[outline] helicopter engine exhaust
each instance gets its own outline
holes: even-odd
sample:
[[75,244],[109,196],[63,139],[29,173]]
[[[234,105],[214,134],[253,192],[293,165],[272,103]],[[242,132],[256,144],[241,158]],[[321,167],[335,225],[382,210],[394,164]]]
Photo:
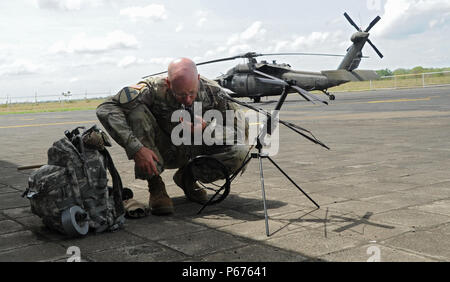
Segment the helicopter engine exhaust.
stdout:
[[277,84],[270,80],[266,79],[259,78],[253,75],[245,74],[235,74],[230,80],[223,80],[220,86],[230,89],[235,93],[234,97],[247,97],[252,96],[256,97],[261,96],[270,96],[279,95],[283,92],[284,86]]

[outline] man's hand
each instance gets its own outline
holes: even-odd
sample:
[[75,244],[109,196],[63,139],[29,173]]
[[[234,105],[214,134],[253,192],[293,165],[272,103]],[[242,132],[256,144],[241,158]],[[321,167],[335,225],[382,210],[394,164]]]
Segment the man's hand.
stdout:
[[158,170],[157,170],[155,161],[159,163],[159,160],[156,154],[151,150],[145,147],[143,147],[135,154],[134,159],[135,163],[138,169],[149,174],[150,175],[158,175]]
[[191,134],[195,132],[203,132],[203,131],[206,127],[206,123],[201,117],[197,116],[195,116],[195,123],[184,121],[183,118],[180,118],[180,122],[184,123],[184,124],[190,128],[191,132]]

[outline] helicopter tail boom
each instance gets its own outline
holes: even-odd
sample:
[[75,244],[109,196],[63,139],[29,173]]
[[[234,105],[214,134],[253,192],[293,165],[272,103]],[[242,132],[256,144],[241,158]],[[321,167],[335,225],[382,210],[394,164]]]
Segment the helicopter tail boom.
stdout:
[[339,70],[321,71],[323,72],[321,73],[327,77],[329,82],[338,85],[342,83],[354,81],[364,81],[375,80],[380,79],[378,75],[375,71],[371,70],[357,70],[349,71],[341,69],[342,70]]

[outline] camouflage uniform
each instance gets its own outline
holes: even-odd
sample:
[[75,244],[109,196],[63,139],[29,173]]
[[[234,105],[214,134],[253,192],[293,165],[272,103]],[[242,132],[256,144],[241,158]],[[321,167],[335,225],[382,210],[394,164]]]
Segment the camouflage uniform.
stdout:
[[[171,132],[180,122],[171,122],[172,112],[182,109],[182,105],[176,101],[175,97],[167,85],[165,78],[153,77],[140,82],[137,85],[123,88],[119,93],[98,106],[96,114],[104,127],[115,141],[124,148],[129,159],[133,159],[134,155],[144,146],[152,150],[157,156],[159,160],[156,164],[159,175],[166,169],[183,168],[191,158],[200,155],[209,155],[218,159],[226,166],[231,173],[240,167],[248,153],[249,147],[244,145],[215,145],[211,146],[201,145],[188,145],[174,146],[171,140]],[[222,89],[213,81],[201,77],[199,83],[199,90],[195,102],[201,102],[203,115],[207,110],[214,109],[220,111],[225,122],[225,111],[234,110],[237,116],[238,123],[245,119],[241,113],[236,112],[239,106],[217,95]],[[217,180],[211,171],[195,171],[195,175],[207,176],[204,181],[212,181]],[[137,179],[148,180],[154,175],[149,175],[135,167],[135,175]],[[241,129],[234,125],[235,134]],[[247,135],[249,125],[246,124],[245,130]]]

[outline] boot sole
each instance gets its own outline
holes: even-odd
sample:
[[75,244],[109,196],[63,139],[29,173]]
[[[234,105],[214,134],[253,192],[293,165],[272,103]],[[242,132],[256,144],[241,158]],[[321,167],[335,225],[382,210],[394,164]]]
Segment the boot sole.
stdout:
[[151,213],[154,215],[169,215],[174,213],[174,208],[172,207],[161,207],[159,208],[151,209]]
[[[185,189],[184,187],[183,189],[182,180],[177,177],[175,177],[176,173],[173,178],[174,183],[183,190],[184,193],[186,197],[189,201],[197,203],[202,205],[206,204],[209,200],[209,199],[206,195],[204,199],[200,199],[190,196],[190,193],[187,193]],[[178,171],[177,172],[178,174]],[[180,177],[181,179],[181,176]]]
[[209,200],[208,198],[204,199],[200,199],[202,200],[194,198],[193,198],[189,196],[185,195],[188,200],[192,202],[196,202],[195,203],[203,205],[207,203]]

